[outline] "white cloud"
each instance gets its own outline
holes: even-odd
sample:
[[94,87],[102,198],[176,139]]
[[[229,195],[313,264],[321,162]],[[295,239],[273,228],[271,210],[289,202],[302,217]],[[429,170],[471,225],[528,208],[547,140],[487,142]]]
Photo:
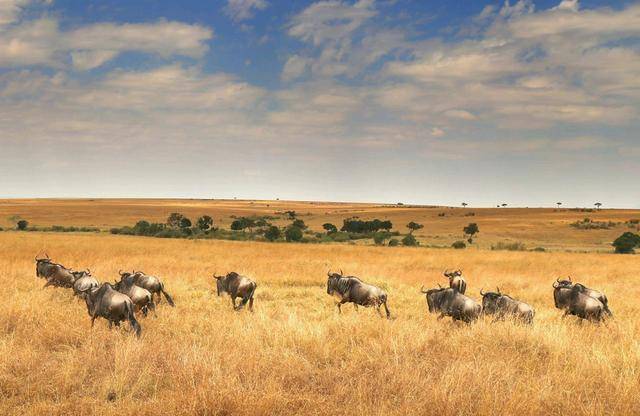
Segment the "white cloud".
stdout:
[[287,60],[285,64],[282,72],[281,77],[284,81],[290,81],[298,78],[304,74],[307,69],[309,65],[309,59],[302,57],[298,55],[291,55]]
[[252,18],[255,10],[264,10],[268,6],[268,2],[265,0],[228,0],[224,10],[226,15],[230,17],[233,21],[238,22]]
[[579,0],[563,0],[555,7],[551,9],[554,10],[564,10],[568,11],[577,12],[579,9]]

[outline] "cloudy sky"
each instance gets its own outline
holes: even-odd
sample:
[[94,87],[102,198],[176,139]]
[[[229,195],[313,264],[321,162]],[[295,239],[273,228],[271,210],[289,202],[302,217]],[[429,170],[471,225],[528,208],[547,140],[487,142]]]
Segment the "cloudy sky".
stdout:
[[561,0],[428,0],[289,1],[271,0],[135,0],[0,0],[0,197],[224,197],[397,202],[489,206],[501,202],[523,206],[549,206],[560,200],[567,206],[590,206],[598,200],[610,207],[640,207],[640,1]]

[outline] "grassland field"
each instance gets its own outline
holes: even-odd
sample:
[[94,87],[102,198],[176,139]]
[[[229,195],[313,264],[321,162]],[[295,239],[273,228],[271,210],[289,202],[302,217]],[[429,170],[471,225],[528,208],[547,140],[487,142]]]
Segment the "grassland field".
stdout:
[[[584,217],[621,222],[640,217],[639,210],[606,210],[588,213],[549,209],[400,208],[367,204],[297,203],[271,201],[56,200],[0,200],[0,218],[8,225],[8,217],[18,215],[37,225],[128,226],[141,218],[162,221],[174,210],[192,217],[208,213],[220,224],[228,223],[230,215],[247,215],[295,209],[312,228],[352,215],[392,220],[395,228],[412,220],[426,225],[417,234],[424,243],[460,239],[462,226],[476,221],[481,229],[474,248],[464,250],[328,244],[298,244],[150,238],[93,233],[0,232],[0,415],[192,415],[355,414],[486,415],[563,415],[640,414],[640,320],[639,256],[610,254],[610,241],[625,230],[577,230],[567,224]],[[44,250],[59,263],[78,269],[90,268],[99,280],[114,281],[120,268],[142,270],[160,276],[177,303],[175,309],[161,302],[157,317],[140,318],[142,337],[136,340],[126,325],[110,331],[102,319],[92,329],[86,307],[65,288],[42,288],[44,281],[35,277],[34,255]],[[429,315],[419,287],[445,284],[443,269],[461,267],[468,282],[468,295],[479,300],[478,290],[499,287],[504,291],[531,304],[537,310],[533,327],[484,319],[470,326]],[[564,319],[554,307],[551,284],[557,276],[568,276],[607,293],[615,318],[602,325],[582,323],[572,316]],[[345,307],[339,316],[334,299],[326,294],[326,271],[341,269],[387,290],[393,320],[380,319],[373,309]],[[228,297],[217,297],[211,275],[234,270],[258,281],[254,313],[233,311]],[[554,249],[547,252],[489,251],[491,242],[510,240]]]

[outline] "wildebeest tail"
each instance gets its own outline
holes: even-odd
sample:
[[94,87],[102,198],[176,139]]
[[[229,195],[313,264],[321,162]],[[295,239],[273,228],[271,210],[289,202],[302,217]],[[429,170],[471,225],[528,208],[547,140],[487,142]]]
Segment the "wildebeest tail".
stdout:
[[253,296],[257,287],[257,284],[254,282],[252,286],[252,288],[250,292],[247,296],[242,299],[241,306],[245,306],[247,303]]
[[141,332],[141,328],[135,317],[133,305],[131,302],[126,302],[125,305],[126,310],[129,321],[132,328],[135,332],[136,337],[140,338]]
[[175,307],[175,304],[171,296],[166,292],[164,288],[164,285],[161,281],[160,283],[160,288],[162,293],[169,304],[170,306]]

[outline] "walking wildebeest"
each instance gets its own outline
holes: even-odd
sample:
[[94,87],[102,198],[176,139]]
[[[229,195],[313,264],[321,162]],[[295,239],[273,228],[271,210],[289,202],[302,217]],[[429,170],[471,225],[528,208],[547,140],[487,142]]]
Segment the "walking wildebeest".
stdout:
[[466,292],[467,285],[461,270],[456,270],[452,272],[446,271],[442,274],[448,278],[450,288],[454,289],[463,294]]
[[121,280],[114,283],[113,288],[129,297],[133,302],[136,311],[141,311],[146,318],[149,308],[153,311],[155,316],[155,304],[151,292],[146,289],[135,284],[135,280],[133,275],[121,275]]
[[133,278],[135,285],[148,290],[153,295],[157,295],[157,303],[160,303],[163,294],[170,306],[175,307],[175,303],[169,293],[165,290],[163,282],[157,276],[148,275],[141,271],[135,271],[134,269],[133,273],[124,272],[120,271],[119,273],[121,277],[128,276],[133,276]]
[[45,258],[35,258],[36,264],[36,273],[37,277],[45,278],[47,281],[43,287],[53,286],[71,288],[76,278],[71,270],[59,264],[52,262],[48,256]]
[[337,307],[341,314],[341,305],[345,303],[351,302],[357,305],[368,307],[372,306],[376,307],[378,313],[382,316],[381,306],[384,306],[387,319],[390,319],[391,314],[387,305],[387,293],[383,290],[375,286],[362,282],[359,278],[352,276],[342,276],[342,270],[340,274],[328,272],[327,289],[327,294],[336,296],[338,299]]
[[88,269],[86,271],[80,272],[72,272],[72,273],[76,279],[75,280],[72,287],[75,295],[83,299],[86,295],[85,291],[86,292],[91,289],[97,288],[99,286],[99,282],[93,277]]
[[103,283],[100,287],[87,290],[85,298],[88,312],[91,317],[91,326],[93,327],[96,317],[102,317],[108,320],[110,329],[114,323],[118,327],[121,321],[128,320],[137,337],[141,335],[141,328],[134,315],[134,304],[128,296],[117,291],[108,283]]
[[[554,303],[556,308],[561,309],[566,309],[569,305],[571,295],[571,291],[574,285],[570,277],[569,278],[560,280],[559,278],[553,283],[554,293]],[[599,300],[603,305],[605,314],[609,316],[614,316],[608,306],[608,300],[605,294],[599,290],[591,289],[581,284],[583,288],[582,292],[587,295]]]
[[456,290],[452,288],[438,288],[430,289],[425,291],[423,286],[421,292],[426,295],[429,313],[440,313],[437,319],[441,319],[445,316],[451,316],[454,321],[459,320],[470,323],[478,319],[482,311],[482,307],[479,303]]
[[570,294],[569,306],[565,310],[563,317],[569,314],[594,322],[599,322],[603,320],[605,311],[605,307],[601,301],[589,295],[589,289],[579,283],[575,283],[572,288]]
[[[217,276],[213,272],[213,277],[216,281],[217,295],[222,296],[225,292],[230,296],[234,310],[239,311],[249,302],[249,310],[253,311],[254,294],[258,284],[252,280],[235,272],[230,272],[225,276]],[[237,297],[243,298],[237,307],[235,300]]]
[[532,324],[535,313],[534,309],[529,305],[523,302],[514,299],[507,295],[501,293],[500,289],[498,287],[496,292],[486,292],[485,294],[481,288],[480,293],[483,298],[482,305],[484,314],[494,315],[496,320],[500,319],[501,320],[508,316],[509,316],[528,324]]

